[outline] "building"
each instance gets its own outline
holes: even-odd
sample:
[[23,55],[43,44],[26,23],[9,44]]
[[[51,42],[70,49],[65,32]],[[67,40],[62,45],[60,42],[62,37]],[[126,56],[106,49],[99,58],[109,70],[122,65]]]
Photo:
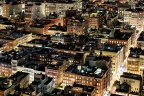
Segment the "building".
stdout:
[[58,13],[60,17],[65,17],[66,14],[65,13],[66,10],[70,9],[74,9],[74,10],[78,8],[78,5],[80,0],[76,0],[78,1],[67,2],[65,1],[53,2],[49,2],[45,3],[45,12],[46,16],[51,13],[56,12]]
[[[88,59],[88,58],[86,59],[90,62],[85,64],[86,65],[74,64],[70,65],[65,71],[64,74],[63,83],[62,85],[64,86],[69,85],[73,85],[74,81],[75,82],[78,84],[88,86],[94,86],[97,90],[95,91],[97,96],[101,96],[106,88],[109,86],[111,78],[110,67],[110,65],[108,63],[100,61],[102,60],[106,60],[99,57],[92,57],[96,59],[96,61],[90,61],[90,57],[89,60]],[[108,57],[104,57],[107,58],[109,61]],[[106,69],[101,69],[104,68]]]
[[0,39],[1,37],[0,41],[5,42],[7,43],[5,45],[4,43],[2,50],[9,51],[16,47],[17,46],[21,44],[23,44],[31,40],[32,38],[32,33],[30,33],[22,31],[15,31],[15,28],[9,28],[1,30],[1,32]]
[[15,87],[25,88],[28,87],[29,83],[29,74],[27,73],[22,72],[18,72],[14,74],[8,78],[4,79],[2,83],[1,81],[0,88],[0,95],[2,96],[6,96],[13,91]]
[[130,32],[124,33],[126,32],[121,32],[120,29],[115,29],[114,33],[112,32],[110,33],[110,37],[107,39],[101,39],[102,44],[103,43],[106,42],[112,44],[120,44],[125,46],[124,51],[125,49],[124,54],[125,52],[125,57],[127,57],[129,53],[129,48],[131,47],[132,41],[132,37],[131,37],[133,33],[128,33]]
[[58,43],[56,44],[60,43],[65,44],[69,44],[74,42],[74,38],[70,35],[63,35],[65,34],[56,33],[55,35],[51,36],[51,41],[54,43]]
[[49,77],[46,77],[41,83],[41,92],[46,94],[52,92],[52,90],[53,90],[55,86],[54,81],[54,79]]
[[[36,95],[36,91],[33,87],[29,86],[28,87],[20,90],[21,91],[21,94],[19,95],[26,96],[35,96]],[[13,94],[10,95],[17,95],[19,92],[20,94],[19,90],[15,90],[15,93]]]
[[21,3],[16,3],[10,2],[12,3],[3,3],[2,6],[2,16],[8,18],[12,19],[16,19],[23,11],[24,13],[25,5]]
[[[106,76],[107,72],[106,74],[102,74],[105,76],[100,75],[103,76],[98,78],[99,77],[91,77],[87,75],[82,75],[77,73],[73,73],[73,71],[67,71],[69,69],[74,70],[74,69],[78,72],[79,72],[77,68],[77,66],[73,65],[69,67],[66,71],[64,74],[64,78],[63,83],[66,85],[70,85],[74,83],[75,82],[79,84],[85,85],[88,86],[96,86],[94,87],[98,90],[95,91],[97,95],[97,96],[101,96],[107,85],[106,81],[107,82],[108,82]],[[102,73],[102,70],[101,69],[98,69],[95,71],[100,71],[101,70]],[[81,71],[83,72],[85,70]],[[95,76],[96,76],[96,75],[94,72]],[[84,67],[83,65],[82,68]],[[74,68],[69,68],[72,67]],[[85,74],[85,73],[81,73],[84,74]],[[80,68],[79,66],[78,68]],[[105,85],[104,83],[105,81]]]
[[99,21],[100,17],[99,18],[98,13],[94,13],[90,14],[88,21],[88,27],[93,29],[97,28],[95,29],[98,29],[100,25],[100,19]]
[[62,72],[66,69],[67,61],[53,61],[53,62],[45,67],[45,72],[48,77],[54,78],[55,85],[60,85],[58,84],[62,83],[63,79],[63,76],[64,72]]
[[[131,89],[130,88],[131,86],[126,82],[124,82],[118,85],[120,87],[117,88],[115,93],[118,94],[115,96],[119,95],[118,96],[120,95],[121,96],[129,96],[130,91]],[[131,96],[131,95],[130,94],[130,96]],[[132,94],[132,96],[133,96],[133,95]]]
[[48,28],[48,33],[47,34],[52,36],[53,35],[58,34],[56,33],[67,35],[68,34],[67,31],[66,26],[57,25],[53,25]]
[[139,75],[143,76],[143,68],[144,70],[143,63],[144,65],[143,57],[144,59],[143,53],[144,51],[140,48],[130,48],[130,52],[129,56],[127,60],[127,72],[135,74],[139,74]]
[[139,75],[125,72],[120,76],[120,83],[121,85],[124,81],[125,82],[131,86],[130,89],[130,90],[129,94],[136,93],[138,93],[138,95],[141,90],[142,81],[142,77]]
[[27,22],[30,22],[34,20],[34,18],[32,14],[34,10],[34,7],[33,6],[35,5],[31,4],[25,4],[25,19],[23,19]]
[[100,51],[98,48],[96,51],[95,49],[95,53],[98,55],[100,55],[100,52],[101,49],[102,55],[106,56],[110,56],[112,59],[112,70],[113,74],[117,73],[119,70],[120,66],[125,66],[121,64],[125,63],[124,62],[124,56],[125,58],[124,53],[124,46],[119,44],[120,45],[116,44],[103,43],[102,45]]
[[139,8],[135,8],[133,9],[126,9],[124,12],[124,22],[126,22],[131,25],[136,27],[137,30],[141,32],[141,30],[142,32],[144,27],[143,20],[143,13],[144,15],[143,11],[144,13],[143,9]]
[[69,34],[73,34],[82,35],[84,31],[85,25],[85,24],[82,19],[80,20],[81,19],[77,19],[74,17],[72,18],[68,18],[67,23],[67,31]]
[[8,56],[2,56],[0,59],[1,60],[0,65],[0,76],[3,77],[10,77],[12,75],[12,71],[11,60],[12,58]]
[[131,25],[127,25],[127,24],[122,27],[124,28],[121,28],[121,32],[126,33],[132,33],[131,38],[131,47],[136,47],[137,45],[137,40],[139,37],[141,32],[140,32],[136,29],[137,28]]

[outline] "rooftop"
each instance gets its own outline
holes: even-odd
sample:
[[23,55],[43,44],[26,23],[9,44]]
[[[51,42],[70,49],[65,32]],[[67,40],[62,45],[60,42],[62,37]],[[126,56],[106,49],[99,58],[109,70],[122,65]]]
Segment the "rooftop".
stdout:
[[69,72],[84,76],[87,76],[97,78],[102,78],[105,73],[107,70],[105,69],[103,69],[95,67],[81,66],[73,64],[69,66],[65,71],[65,72]]
[[18,64],[18,66],[22,66],[23,67],[32,69],[40,71],[44,71],[43,72],[45,71],[45,67],[46,65],[45,64],[41,64],[40,61],[36,61],[35,59],[35,61],[31,60],[26,60]]
[[0,90],[5,90],[12,86],[13,85],[20,83],[20,81],[28,75],[30,74],[26,73],[18,71],[18,72],[12,75],[7,79],[3,79],[5,80],[0,84]]
[[64,64],[63,63],[62,61],[55,61],[50,64],[47,64],[46,68],[56,70],[60,69],[58,68],[60,67]]
[[30,33],[22,31],[18,31],[17,29],[17,31],[14,29],[4,29],[0,30],[0,38],[3,39],[10,40],[14,40],[18,38],[22,37],[27,34],[31,34]]
[[103,51],[116,52],[118,52],[120,50],[122,50],[120,49],[124,46],[123,45],[117,44],[112,44],[104,43],[101,49]]
[[132,33],[133,32],[120,32],[120,30],[118,29],[116,29],[113,35],[114,35],[114,37],[110,37],[109,39],[113,39],[122,40],[127,40],[131,37]]
[[57,30],[65,32],[67,30],[65,26],[61,26],[53,25],[51,26],[50,26],[48,30],[56,30],[59,31]]
[[132,48],[131,46],[130,51],[129,57],[138,58],[141,56],[139,55],[144,55],[144,50],[143,50],[140,48]]
[[138,39],[136,40],[139,41],[144,41],[144,32],[141,32],[141,33]]
[[136,80],[140,80],[141,82],[142,78],[141,75],[134,74],[130,73],[124,72],[120,77],[128,78]]
[[72,87],[77,87],[82,88],[84,92],[92,92],[93,91],[95,87],[83,85],[75,83],[74,83]]
[[144,10],[141,8],[136,8],[134,9],[126,9],[125,11],[138,12],[143,12]]
[[104,61],[102,60],[109,61],[111,60],[111,57],[102,55],[102,51],[100,51],[101,56],[100,54],[100,56],[95,56],[96,53],[92,53],[91,51],[90,55],[88,55],[86,56],[86,60],[90,60],[97,61],[101,60]]
[[50,96],[58,96],[63,92],[61,91],[63,90],[59,89],[54,88],[54,89],[50,94]]
[[44,84],[46,85],[49,84],[52,80],[54,78],[48,77],[44,80]]
[[120,87],[115,90],[118,92],[120,92],[128,94],[130,90],[130,85],[125,82],[124,82],[118,86]]

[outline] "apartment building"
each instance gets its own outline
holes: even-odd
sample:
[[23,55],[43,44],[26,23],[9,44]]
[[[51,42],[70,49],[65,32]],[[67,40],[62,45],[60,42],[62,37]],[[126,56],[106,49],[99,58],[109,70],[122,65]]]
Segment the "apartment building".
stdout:
[[[30,74],[30,83],[34,81],[34,74],[45,74],[45,67],[48,63],[49,65],[50,60],[51,59],[47,58],[47,54],[44,53],[44,49],[43,48],[31,49],[33,48],[28,48],[28,49],[24,47],[25,48],[18,49],[22,51],[20,52],[14,52],[12,53],[16,53],[18,54],[13,56],[16,58],[13,58],[11,62],[13,70],[12,69],[13,73],[14,73],[18,71],[20,71],[25,72]],[[39,49],[40,53],[39,54],[35,52],[38,50],[36,49]],[[49,53],[48,55],[50,55]]]
[[88,67],[76,65],[72,65],[68,67],[69,68],[65,70],[63,82],[65,86],[67,85],[71,85],[75,82],[79,84],[80,84],[88,86],[96,86],[94,87],[98,90],[94,91],[96,92],[97,96],[101,96],[104,90],[107,86],[108,81],[107,78],[108,80],[106,73],[107,75],[107,71],[105,70],[99,69],[101,68],[95,69],[94,68],[93,73],[91,68],[87,68],[91,70],[91,72],[88,72],[84,69]]
[[[124,17],[124,13],[126,9],[130,8],[130,5],[126,3],[122,3],[118,4],[118,16],[123,20],[124,20],[123,15]],[[123,1],[122,2],[127,0],[121,0],[121,1],[119,0],[120,2]]]
[[[65,17],[60,18],[59,17],[54,19],[50,19],[50,18],[48,20],[50,20],[51,21],[51,24],[48,24],[48,26],[47,25],[45,26],[45,33],[44,34],[52,35],[49,29],[51,29],[51,28],[54,25],[54,26],[57,25],[57,26],[61,26],[61,28],[56,31],[60,31],[61,30],[61,31],[66,31],[67,29],[65,27],[66,27],[66,23],[67,22]],[[62,26],[64,27],[64,30],[63,30]],[[62,30],[61,30],[62,27]]]
[[[0,65],[0,76],[3,77],[10,77],[12,73],[12,68],[10,60],[11,62],[11,58],[7,56],[2,56],[0,59],[1,60]],[[7,59],[6,60],[6,58],[7,58]]]
[[100,16],[99,18],[98,13],[94,13],[90,14],[88,21],[88,27],[94,29],[96,28],[97,30],[99,28],[100,22]]
[[132,36],[131,38],[132,34],[133,33],[126,32],[128,33],[121,32],[118,28],[118,31],[116,28],[114,34],[113,33],[113,32],[111,33],[115,36],[113,36],[107,39],[103,39],[105,40],[102,39],[102,43],[103,42],[105,41],[111,44],[118,44],[125,45],[125,50],[124,48],[125,52],[124,50],[125,54],[125,57],[127,57],[129,53],[129,48],[131,47],[132,41]]
[[79,35],[83,34],[83,30],[85,27],[83,26],[85,26],[84,22],[80,21],[82,20],[76,19],[75,17],[73,18],[68,18],[67,23],[67,32],[70,34],[75,34]]
[[[119,71],[120,70],[118,70],[120,66],[125,66],[123,65],[122,65],[124,61],[124,56],[125,58],[124,53],[124,46],[119,44],[120,45],[114,44],[105,43],[101,46],[102,50],[101,48],[102,55],[106,56],[110,56],[112,59],[112,70],[113,74],[114,74]],[[99,55],[100,55],[100,50],[95,50],[95,53]]]
[[26,32],[25,36],[23,33],[23,35],[18,33],[13,33],[9,32],[11,33],[10,35],[8,31],[8,33],[5,33],[6,30],[2,31],[1,32],[1,40],[0,41],[5,42],[7,43],[4,44],[3,42],[3,48],[2,46],[1,50],[8,51],[9,51],[16,47],[16,46],[24,43],[27,42],[27,39],[28,41],[31,40],[32,34],[27,34]]
[[[44,25],[40,24],[33,24],[29,26],[28,25],[27,31],[32,32],[34,34],[44,34]],[[34,21],[34,23],[35,23],[35,22]]]
[[143,58],[144,58],[143,53],[144,51],[140,48],[130,48],[130,52],[129,56],[127,60],[127,72],[140,75],[143,76],[143,72],[144,66],[143,68],[144,63]]
[[144,12],[143,9],[139,8],[134,8],[136,9],[126,9],[124,12],[124,22],[126,22],[131,25],[135,26],[137,30],[141,32],[142,30],[143,32],[144,27],[143,20],[143,16]]
[[29,83],[29,74],[27,73],[22,72],[18,72],[8,78],[3,79],[3,80],[0,84],[0,95],[2,96],[6,96],[14,90],[14,88],[18,87],[19,86],[21,87],[19,88],[24,88],[28,87]]
[[45,3],[45,12],[46,16],[50,13],[57,12],[58,13],[60,17],[65,17],[66,14],[65,13],[66,10],[71,9],[77,9],[78,7],[78,3],[79,5],[78,1],[68,2],[62,1],[64,2],[60,1],[58,2],[49,2]]
[[[142,77],[139,75],[125,72],[120,76],[120,83],[121,85],[124,81],[125,82],[131,86],[129,94],[130,92],[130,94],[134,93],[139,93],[141,89],[141,84],[142,84],[141,80],[142,82]],[[132,95],[130,95],[130,96],[131,96]]]
[[71,65],[66,69],[64,73],[64,77],[62,85],[64,86],[69,85],[73,85],[74,82],[78,84],[84,85],[87,86],[93,86],[98,90],[95,90],[96,96],[101,96],[105,89],[106,88],[109,86],[112,74],[111,73],[111,62],[110,57],[104,56],[97,56],[89,55],[87,56],[86,57],[86,63],[84,65],[80,64],[75,64],[75,63]]
[[63,76],[64,72],[63,72],[66,68],[67,64],[68,66],[67,61],[60,61],[62,62],[58,61],[53,61],[53,62],[45,67],[45,72],[48,77],[54,78],[55,85],[60,85],[58,84],[62,83],[63,79]]
[[25,4],[25,20],[26,22],[30,22],[34,20],[33,15],[34,7],[33,6],[35,5],[31,4]]
[[10,2],[12,3],[3,3],[2,6],[2,16],[8,18],[12,19],[16,19],[16,18],[20,13],[24,12],[25,8],[25,5],[21,3],[16,3]]
[[57,33],[64,34],[64,35],[68,34],[67,31],[66,26],[58,25],[51,25],[48,29],[48,35],[52,35],[50,36],[57,34]]

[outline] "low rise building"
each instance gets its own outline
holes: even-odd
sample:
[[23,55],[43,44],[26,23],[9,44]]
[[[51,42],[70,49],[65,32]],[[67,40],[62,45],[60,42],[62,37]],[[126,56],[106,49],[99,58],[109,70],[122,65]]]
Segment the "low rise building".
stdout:
[[143,68],[144,63],[143,58],[144,58],[143,54],[144,56],[144,51],[140,48],[130,48],[130,52],[129,56],[127,60],[127,72],[135,74],[138,74],[142,76],[143,74],[144,66]]
[[22,72],[18,72],[14,74],[8,78],[5,79],[1,82],[0,87],[0,95],[2,96],[6,96],[14,90],[14,88],[18,87],[23,88],[24,88],[28,87],[29,83],[29,74],[27,73]]
[[99,55],[100,55],[100,50],[102,53],[102,55],[106,56],[110,56],[112,59],[112,70],[113,74],[114,74],[119,71],[120,66],[125,66],[123,65],[122,65],[124,61],[124,46],[119,44],[114,44],[104,43],[101,45],[101,49],[99,50],[100,49],[95,50],[95,53]]
[[63,79],[64,69],[65,71],[67,64],[68,66],[67,61],[63,60],[65,61],[57,61],[55,60],[50,63],[52,64],[48,64],[45,68],[45,72],[48,77],[54,78],[54,81],[56,85],[60,85],[58,84],[62,83]]
[[12,75],[12,71],[11,60],[12,59],[11,56],[5,56],[7,55],[3,56],[1,54],[0,61],[1,61],[0,64],[0,76],[3,77],[10,77]]
[[134,74],[125,72],[120,76],[120,83],[121,85],[124,81],[125,82],[130,85],[130,89],[129,92],[130,94],[135,93],[139,94],[142,88],[142,79],[141,75]]
[[[96,64],[96,62],[90,62],[87,64],[86,62],[86,65],[82,65],[78,64],[80,65],[73,64],[68,67],[65,71],[64,73],[63,86],[70,85],[72,85],[75,81],[78,84],[80,84],[88,86],[94,86],[97,90],[95,91],[97,96],[101,96],[105,89],[109,86],[111,78],[111,74],[110,71],[111,69],[107,66],[111,66],[108,64],[104,63],[104,62],[99,64],[98,62],[101,62],[99,61],[101,57],[95,57],[96,60],[98,60]],[[107,59],[109,60],[108,57]],[[103,60],[105,60],[104,58]]]
[[82,35],[84,31],[86,25],[83,21],[82,17],[77,18],[73,17],[74,18],[68,18],[67,23],[67,31],[69,34],[73,34]]
[[[144,12],[143,9],[134,7],[135,8],[131,7],[133,8],[126,9],[124,12],[124,22],[126,22],[131,25],[135,26],[137,30],[141,31],[139,32],[143,31],[144,26],[143,28],[144,25],[143,20],[143,16]],[[135,3],[133,3],[134,5],[135,7]],[[137,17],[138,17],[138,18],[137,19]]]

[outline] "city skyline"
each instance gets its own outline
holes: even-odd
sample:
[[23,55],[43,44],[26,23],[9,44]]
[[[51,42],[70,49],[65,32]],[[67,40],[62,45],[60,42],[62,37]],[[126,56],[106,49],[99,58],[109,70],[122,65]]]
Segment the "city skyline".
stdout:
[[144,96],[144,25],[144,0],[0,0],[0,96]]

